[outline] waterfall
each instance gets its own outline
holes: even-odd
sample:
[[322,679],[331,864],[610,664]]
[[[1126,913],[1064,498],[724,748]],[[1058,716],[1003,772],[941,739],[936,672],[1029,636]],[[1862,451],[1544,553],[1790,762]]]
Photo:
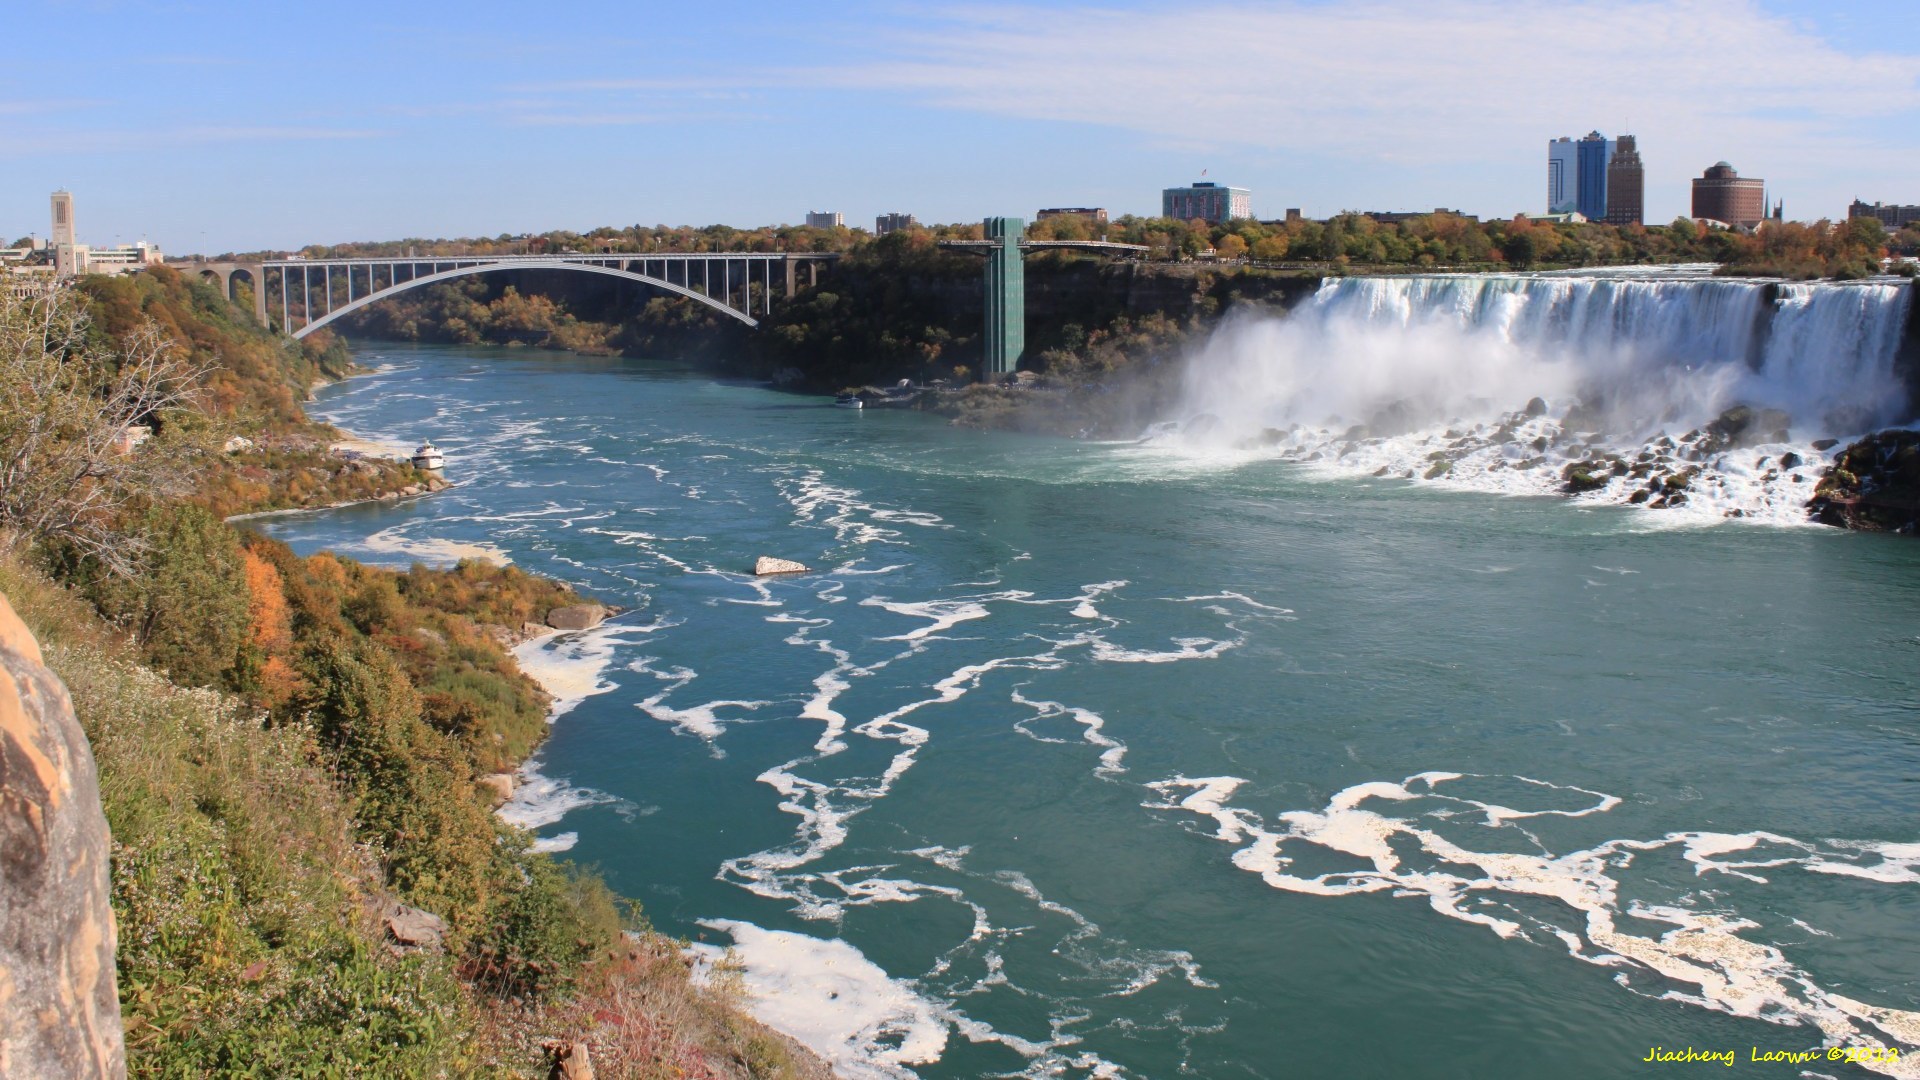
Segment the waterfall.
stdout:
[[1630,273],[1333,278],[1289,314],[1230,317],[1187,365],[1180,424],[1157,441],[1192,452],[1274,455],[1336,469],[1514,493],[1574,492],[1590,500],[1631,502],[1704,514],[1796,520],[1825,466],[1830,443],[1911,419],[1897,364],[1912,290],[1905,282],[1773,283],[1644,270]]

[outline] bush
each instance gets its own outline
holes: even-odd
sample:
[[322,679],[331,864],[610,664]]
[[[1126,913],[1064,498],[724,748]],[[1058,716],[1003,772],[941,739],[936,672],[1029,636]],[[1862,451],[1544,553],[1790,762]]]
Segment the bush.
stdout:
[[232,530],[198,506],[169,504],[148,508],[132,531],[144,541],[138,574],[121,576],[95,557],[68,546],[50,548],[49,564],[58,576],[77,585],[101,613],[132,635],[150,661],[184,685],[233,687],[250,616],[238,542]]

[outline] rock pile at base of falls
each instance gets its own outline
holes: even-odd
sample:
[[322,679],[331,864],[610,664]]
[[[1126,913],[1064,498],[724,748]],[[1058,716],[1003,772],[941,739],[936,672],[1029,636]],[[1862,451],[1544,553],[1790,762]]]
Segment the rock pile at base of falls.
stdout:
[[115,963],[116,931],[110,902],[109,837],[92,752],[63,685],[43,664],[39,646],[4,598],[0,596],[0,1074],[7,1077],[118,1078],[127,1075]]
[[1833,468],[1821,482],[1808,508],[1814,521],[1858,530],[1920,533],[1920,431],[1897,429],[1879,432],[1854,443],[1836,457]]

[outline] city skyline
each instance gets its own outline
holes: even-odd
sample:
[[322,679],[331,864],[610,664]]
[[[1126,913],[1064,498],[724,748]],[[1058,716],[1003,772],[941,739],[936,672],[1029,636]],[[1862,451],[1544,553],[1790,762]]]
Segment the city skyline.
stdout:
[[[1156,4],[950,8],[928,16],[881,5],[845,7],[829,18],[770,7],[720,26],[693,13],[592,4],[566,8],[530,29],[510,7],[384,9],[350,5],[331,19],[228,19],[215,7],[15,4],[9,18],[40,55],[77,54],[125,79],[52,84],[37,64],[0,73],[0,131],[20,153],[0,181],[0,240],[44,231],[47,192],[71,188],[88,203],[81,241],[103,246],[148,238],[171,252],[277,249],[315,243],[651,224],[799,224],[808,207],[833,207],[861,226],[892,210],[940,223],[1074,204],[1153,216],[1163,189],[1201,176],[1251,190],[1255,216],[1452,205],[1487,218],[1544,212],[1539,139],[1594,130],[1636,133],[1646,162],[1646,221],[1660,224],[1688,212],[1690,179],[1721,158],[1763,177],[1799,218],[1840,217],[1852,199],[1912,203],[1920,170],[1920,48],[1894,53],[1873,26],[1902,10],[1893,2],[1828,12],[1801,0],[1679,0],[1502,8],[1476,3],[1168,7]],[[1044,32],[1065,17],[1073,34]]]

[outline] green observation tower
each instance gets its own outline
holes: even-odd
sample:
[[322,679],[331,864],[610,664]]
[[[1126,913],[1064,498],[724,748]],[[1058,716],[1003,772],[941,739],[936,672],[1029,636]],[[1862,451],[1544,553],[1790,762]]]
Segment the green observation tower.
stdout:
[[1023,251],[1024,221],[1018,217],[989,217],[984,220],[984,232],[988,245],[985,279],[986,291],[985,301],[986,321],[982,378],[1004,377],[1015,371],[1024,352],[1025,296]]

